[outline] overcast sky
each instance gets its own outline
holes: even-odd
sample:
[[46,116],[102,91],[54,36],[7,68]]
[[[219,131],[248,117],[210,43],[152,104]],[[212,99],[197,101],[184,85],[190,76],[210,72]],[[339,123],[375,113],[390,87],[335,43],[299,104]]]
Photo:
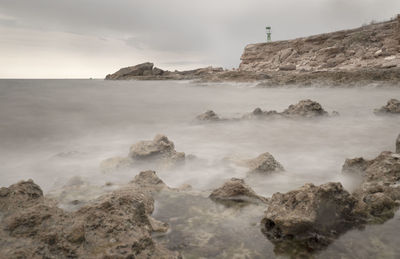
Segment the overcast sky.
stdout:
[[289,39],[342,29],[358,27],[373,20],[380,21],[389,19],[400,12],[400,0],[164,0],[0,0],[0,78],[100,78],[122,67],[148,61],[163,69],[187,69],[210,65],[231,68],[238,66],[243,49],[247,44],[265,41],[265,25],[272,25],[272,40]]

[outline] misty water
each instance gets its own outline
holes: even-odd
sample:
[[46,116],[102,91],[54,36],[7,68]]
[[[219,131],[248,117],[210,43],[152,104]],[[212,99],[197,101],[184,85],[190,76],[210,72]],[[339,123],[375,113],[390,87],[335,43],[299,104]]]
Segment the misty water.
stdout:
[[[51,80],[0,80],[0,187],[8,186],[21,180],[33,179],[48,195],[71,195],[70,199],[92,199],[120,185],[128,183],[141,169],[156,169],[151,167],[106,173],[101,171],[99,165],[105,159],[117,156],[126,156],[131,145],[142,140],[150,140],[157,134],[162,133],[175,143],[176,150],[195,155],[195,159],[178,168],[157,168],[157,174],[168,185],[175,188],[188,183],[194,188],[191,195],[165,192],[156,197],[155,218],[167,222],[171,227],[170,232],[154,237],[168,248],[183,251],[187,258],[205,257],[236,258],[266,258],[280,255],[274,252],[274,246],[261,234],[259,223],[265,208],[254,205],[235,208],[228,208],[208,200],[206,195],[232,177],[245,178],[247,169],[236,165],[234,160],[253,158],[264,152],[269,152],[286,168],[285,172],[257,178],[246,178],[246,182],[260,195],[269,197],[276,192],[286,192],[309,182],[320,184],[332,181],[340,181],[348,190],[352,190],[356,182],[341,175],[341,168],[346,158],[361,157],[372,159],[385,150],[393,151],[395,139],[400,132],[400,117],[386,117],[373,115],[373,110],[385,104],[390,97],[400,99],[400,90],[393,88],[377,88],[373,86],[361,88],[258,88],[251,84],[197,84],[192,82],[156,81]],[[322,258],[340,256],[347,258],[399,258],[400,252],[398,233],[400,229],[400,216],[398,212],[395,217],[382,225],[367,226],[364,230],[351,230],[343,235],[326,249],[316,255]],[[211,108],[222,117],[238,117],[259,107],[265,110],[282,110],[302,99],[311,99],[319,102],[327,112],[338,111],[340,116],[316,120],[253,120],[210,123],[199,123],[193,118]],[[81,190],[75,188],[72,194],[66,193],[65,188],[77,181],[84,183]],[[110,187],[104,187],[109,182],[114,184]],[[61,201],[60,206],[69,209]]]

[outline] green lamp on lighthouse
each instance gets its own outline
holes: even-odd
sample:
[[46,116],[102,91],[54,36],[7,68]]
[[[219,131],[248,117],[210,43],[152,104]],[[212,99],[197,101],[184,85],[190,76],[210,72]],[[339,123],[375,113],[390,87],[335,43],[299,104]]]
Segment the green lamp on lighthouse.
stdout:
[[267,38],[267,42],[271,42],[272,41],[271,38],[271,27],[269,26],[266,27]]

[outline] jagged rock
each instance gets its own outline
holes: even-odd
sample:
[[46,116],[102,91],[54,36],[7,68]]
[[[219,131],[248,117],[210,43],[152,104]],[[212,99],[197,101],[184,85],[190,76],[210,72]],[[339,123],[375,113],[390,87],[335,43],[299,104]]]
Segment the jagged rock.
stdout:
[[167,187],[165,183],[157,176],[155,171],[147,170],[149,171],[144,171],[139,173],[134,179],[131,183],[135,184],[141,187],[141,189],[146,189],[146,190],[150,189],[152,191],[159,191]]
[[196,119],[202,121],[219,121],[220,119],[218,115],[213,111],[211,110],[209,110],[204,113],[197,116]]
[[344,189],[340,183],[329,183],[318,186],[311,184],[307,184],[296,190],[284,194],[280,193],[275,193],[270,200],[262,222],[262,230],[269,240],[270,240],[278,246],[275,250],[279,250],[280,246],[284,246],[288,243],[294,242],[307,250],[317,250],[324,247],[340,234],[358,224],[359,220],[359,216],[353,211],[357,201]]
[[129,154],[129,157],[135,161],[154,160],[164,160],[164,162],[170,162],[174,163],[182,161],[185,159],[185,153],[181,152],[176,152],[175,147],[173,142],[168,139],[165,135],[158,134],[152,141],[141,141],[131,146]]
[[400,179],[400,155],[392,152],[384,151],[377,157],[375,159],[364,162],[362,168],[363,181],[360,186],[352,194],[358,199],[357,210],[358,212],[364,214],[368,221],[373,222],[383,222],[393,217],[395,211],[400,204],[400,187],[399,183]]
[[268,174],[275,172],[285,171],[284,170],[283,166],[277,161],[275,159],[270,153],[267,152],[260,155],[256,158],[248,160],[246,162],[247,168],[248,166],[250,170],[249,173],[253,173]]
[[342,167],[342,172],[346,173],[350,173],[361,174],[364,172],[370,163],[368,161],[361,157],[357,157],[359,158],[350,159],[346,159],[344,164]]
[[374,113],[379,115],[380,114],[400,114],[400,101],[396,99],[390,99],[385,106],[384,106],[379,109],[375,109],[374,112]]
[[165,135],[157,134],[153,140],[149,141],[141,141],[131,146],[129,152],[128,157],[120,157],[110,158],[105,160],[101,163],[100,167],[103,172],[109,172],[117,170],[129,168],[137,164],[144,162],[149,162],[154,163],[154,167],[167,167],[176,165],[181,162],[185,160],[185,152],[177,152],[175,149],[174,143],[168,139]]
[[233,178],[226,182],[220,187],[216,189],[211,193],[209,197],[216,201],[231,201],[242,202],[265,201],[266,199],[257,195],[244,181],[243,179]]
[[396,140],[396,153],[400,153],[400,134]]
[[291,117],[295,116],[306,117],[312,117],[327,116],[328,114],[322,107],[319,103],[316,102],[309,99],[305,100],[301,100],[298,104],[290,105],[287,109],[282,112],[283,115]]
[[168,250],[155,242],[150,235],[154,231],[165,231],[166,226],[161,222],[152,219],[150,215],[154,208],[154,201],[147,191],[142,192],[139,186],[134,184],[101,197],[75,212],[67,212],[60,209],[44,198],[41,189],[31,181],[17,183],[7,188],[2,188],[0,192],[0,214],[3,218],[0,222],[0,240],[7,240],[7,242],[0,242],[0,253],[2,258],[116,258],[180,258],[179,254]]

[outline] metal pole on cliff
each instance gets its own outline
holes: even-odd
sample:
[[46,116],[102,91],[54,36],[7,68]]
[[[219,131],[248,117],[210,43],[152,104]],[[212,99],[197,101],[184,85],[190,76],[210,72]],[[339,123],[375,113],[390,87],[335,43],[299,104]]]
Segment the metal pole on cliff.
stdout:
[[266,27],[267,38],[267,42],[271,42],[272,41],[271,38],[271,27],[269,26]]

